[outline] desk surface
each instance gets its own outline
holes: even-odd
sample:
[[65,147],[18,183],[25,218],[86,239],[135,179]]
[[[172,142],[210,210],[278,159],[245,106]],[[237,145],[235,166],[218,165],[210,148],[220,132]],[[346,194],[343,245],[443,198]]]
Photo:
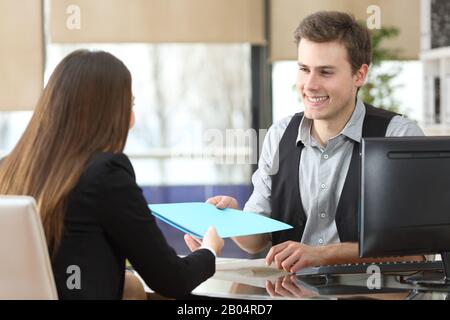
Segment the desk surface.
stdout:
[[[444,287],[435,286],[431,287],[416,286],[404,283],[398,275],[381,275],[379,283],[379,289],[369,289],[367,284],[370,274],[337,275],[317,276],[298,276],[290,274],[271,268],[266,267],[251,260],[243,259],[218,258],[217,263],[217,270],[214,276],[197,287],[191,294],[200,297],[209,297],[233,299],[296,299],[389,299],[400,300],[407,299],[420,299],[441,300],[450,299],[450,286]],[[147,286],[146,291],[151,291]]]

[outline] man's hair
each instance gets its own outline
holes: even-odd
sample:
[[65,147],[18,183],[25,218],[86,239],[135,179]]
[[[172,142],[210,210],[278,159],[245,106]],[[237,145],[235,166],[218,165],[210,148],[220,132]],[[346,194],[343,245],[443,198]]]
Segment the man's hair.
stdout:
[[294,35],[297,45],[300,43],[301,39],[305,39],[319,43],[337,41],[343,44],[347,50],[348,58],[352,68],[353,74],[364,64],[370,65],[371,62],[372,50],[370,34],[368,28],[358,23],[352,15],[346,13],[334,11],[320,11],[305,17],[295,31]]

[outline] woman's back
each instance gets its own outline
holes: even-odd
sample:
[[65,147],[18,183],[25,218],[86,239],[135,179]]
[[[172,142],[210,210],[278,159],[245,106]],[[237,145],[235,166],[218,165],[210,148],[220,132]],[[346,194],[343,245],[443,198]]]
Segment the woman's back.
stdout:
[[203,281],[214,274],[214,255],[207,250],[199,250],[184,258],[179,258],[168,245],[149,210],[141,189],[136,184],[133,169],[129,160],[124,154],[96,153],[88,164],[76,186],[68,197],[65,213],[63,235],[60,247],[52,261],[59,297],[63,299],[120,299],[122,295],[126,257],[150,287],[163,295],[179,297],[188,293]]
[[132,81],[130,72],[120,60],[107,52],[97,51],[77,50],[65,57],[58,65],[50,77],[38,102],[30,122],[16,146],[0,165],[0,194],[27,195],[34,197],[37,203],[52,261],[59,297],[63,299],[76,298],[93,298],[121,299],[124,285],[125,257],[129,260],[150,288],[166,296],[183,296],[214,273],[214,257],[223,246],[223,241],[213,229],[206,232],[202,245],[212,250],[199,250],[200,243],[187,235],[187,244],[194,253],[182,259],[169,247],[148,208],[141,190],[136,184],[133,168],[129,160],[122,152],[125,146],[129,130],[134,124]]

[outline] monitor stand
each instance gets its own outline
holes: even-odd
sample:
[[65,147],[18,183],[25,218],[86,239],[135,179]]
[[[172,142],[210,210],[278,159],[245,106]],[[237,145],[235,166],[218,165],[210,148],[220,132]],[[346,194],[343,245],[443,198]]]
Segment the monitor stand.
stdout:
[[435,286],[450,287],[450,252],[441,252],[441,257],[443,264],[443,278],[441,272],[437,273],[433,272],[428,273],[426,271],[419,275],[415,275],[407,277],[403,277],[403,281],[414,285],[427,286]]

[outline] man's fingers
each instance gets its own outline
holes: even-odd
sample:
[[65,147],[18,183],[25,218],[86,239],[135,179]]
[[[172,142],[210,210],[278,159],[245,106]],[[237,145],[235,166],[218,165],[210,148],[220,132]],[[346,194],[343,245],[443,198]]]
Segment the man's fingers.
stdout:
[[282,286],[288,291],[292,293],[295,297],[303,297],[303,293],[301,289],[290,279],[286,277],[285,277],[282,282]]
[[291,272],[290,273],[294,272],[292,269],[292,267],[295,263],[301,259],[301,255],[300,252],[296,251],[293,251],[289,256],[285,258],[281,264],[282,268],[287,272]]
[[274,286],[271,281],[267,280],[266,283],[266,290],[269,294],[271,297],[275,297],[279,296],[275,291]]
[[220,209],[228,208],[231,201],[231,198],[227,197],[222,197],[220,201],[217,203],[216,207]]
[[222,209],[229,208],[238,209],[238,205],[236,200],[232,197],[228,196],[220,196],[222,195],[218,196],[212,197],[206,200],[206,202],[215,205],[218,209]]
[[287,248],[285,248],[285,249],[275,255],[274,259],[276,267],[281,270],[282,269],[285,271],[290,272],[284,268],[284,266],[285,260],[289,258],[292,254],[292,252]]
[[286,297],[293,297],[293,294],[284,288],[282,284],[282,279],[278,278],[275,284],[275,292],[280,295]]
[[297,272],[299,269],[304,268],[308,266],[305,262],[305,261],[300,258],[293,266],[292,265],[290,269],[291,271],[289,272],[293,273]]
[[230,198],[225,196],[216,196],[214,197],[210,198],[205,202],[215,205],[217,208],[222,209],[227,208],[230,201]]
[[272,247],[269,251],[266,257],[266,263],[267,265],[271,265],[273,261],[276,254],[285,249],[288,245],[287,241],[283,243],[279,244]]
[[289,242],[285,242],[285,243],[280,244],[273,247],[271,249],[266,257],[266,262],[269,266],[275,260],[275,264],[278,269],[282,269],[282,263],[291,253],[291,251],[289,247]]
[[205,201],[210,204],[217,205],[220,201],[222,197],[220,196],[217,196],[209,198]]

